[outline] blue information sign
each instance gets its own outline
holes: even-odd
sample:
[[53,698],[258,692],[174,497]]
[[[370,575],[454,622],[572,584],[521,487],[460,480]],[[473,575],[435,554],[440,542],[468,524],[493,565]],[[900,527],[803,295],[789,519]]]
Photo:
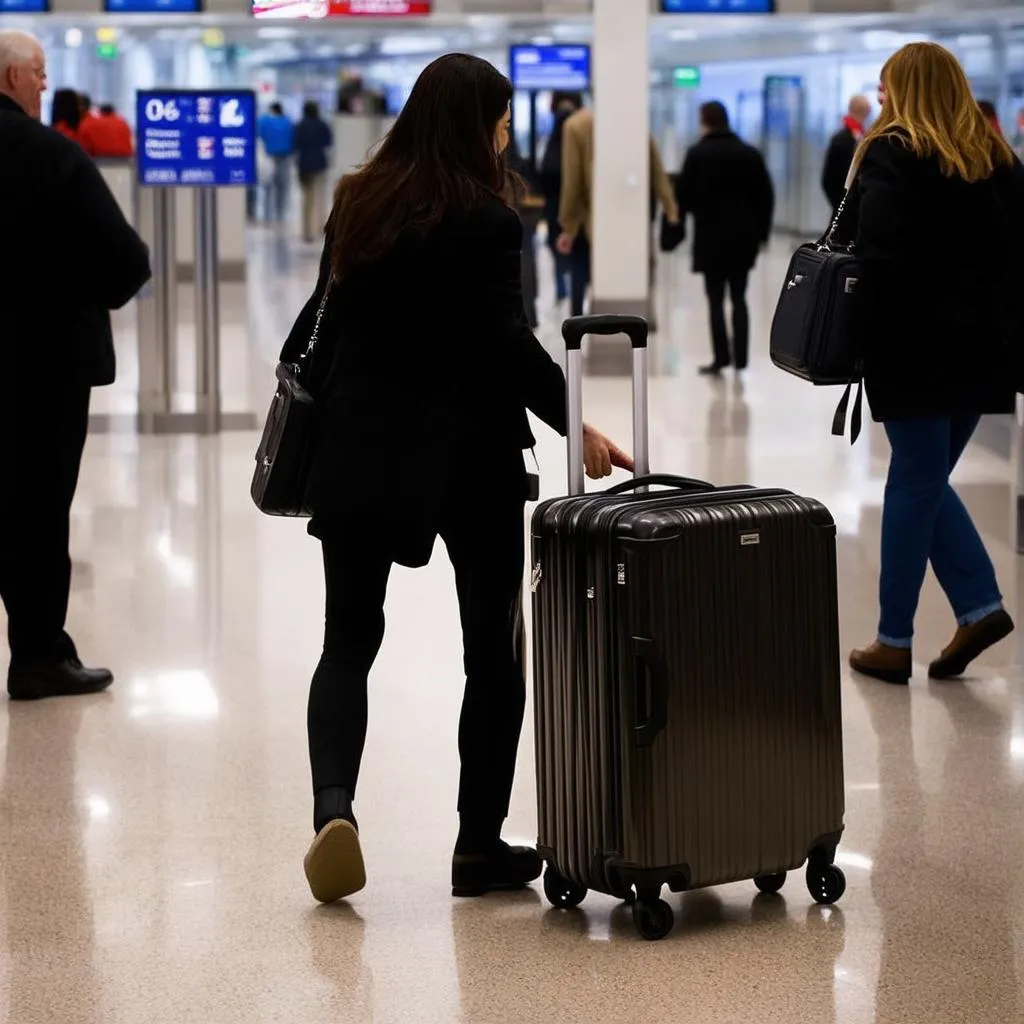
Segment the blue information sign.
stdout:
[[728,14],[760,14],[773,13],[775,9],[775,0],[661,0],[662,13],[679,14],[721,13]]
[[202,11],[202,0],[104,0],[104,8],[107,13],[196,13]]
[[162,90],[137,92],[138,180],[144,186],[185,186],[250,185],[256,183],[256,100],[254,92],[247,90]]
[[584,91],[590,88],[590,47],[586,45],[523,45],[512,45],[510,52],[511,81],[514,89],[529,91],[567,90]]
[[49,0],[0,0],[0,14],[39,13],[45,13],[49,11],[50,7]]

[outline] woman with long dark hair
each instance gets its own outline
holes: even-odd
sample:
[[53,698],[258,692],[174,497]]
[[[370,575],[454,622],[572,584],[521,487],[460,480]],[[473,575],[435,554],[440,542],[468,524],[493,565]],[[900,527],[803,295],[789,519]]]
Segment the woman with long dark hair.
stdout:
[[948,480],[983,415],[1013,412],[1015,397],[1014,361],[1023,341],[1016,295],[1022,273],[1021,238],[1024,233],[1024,168],[975,102],[964,71],[951,53],[935,43],[913,43],[898,51],[882,68],[882,112],[859,146],[850,174],[849,205],[854,238],[861,271],[855,294],[855,329],[862,346],[864,382],[873,417],[884,425],[892,450],[883,504],[881,535],[880,621],[875,643],[850,655],[853,669],[894,684],[907,684],[913,670],[912,646],[918,598],[929,562],[952,607],[958,625],[952,640],[928,668],[931,678],[959,677],[971,662],[1015,627],[1003,604],[993,564],[965,506]]
[[[460,724],[460,828],[452,864],[453,894],[470,895],[523,885],[539,876],[542,864],[535,850],[503,844],[499,834],[508,809],[525,700],[520,594],[524,565],[524,506],[528,486],[523,451],[534,444],[526,409],[563,435],[566,430],[565,377],[525,323],[520,277],[521,232],[503,156],[508,140],[511,85],[490,63],[456,53],[436,60],[422,73],[395,125],[367,165],[339,182],[328,222],[318,284],[287,341],[281,359],[293,361],[305,350],[326,293],[310,384],[321,411],[321,432],[311,471],[311,533],[322,541],[326,582],[326,625],[322,657],[312,681],[307,714],[316,836],[304,862],[313,897],[326,903],[350,895],[366,882],[352,804],[367,727],[367,675],[383,639],[385,592],[391,565],[426,565],[438,534],[444,541],[455,572],[462,624],[466,684]],[[585,429],[585,459],[590,476],[600,477],[631,460],[594,430]]]

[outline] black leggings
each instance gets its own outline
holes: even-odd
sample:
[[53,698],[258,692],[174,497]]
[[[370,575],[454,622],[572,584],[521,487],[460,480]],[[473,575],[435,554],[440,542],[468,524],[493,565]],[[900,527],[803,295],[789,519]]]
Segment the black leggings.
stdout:
[[[521,591],[524,563],[523,500],[506,497],[492,502],[485,515],[474,495],[475,511],[465,504],[444,513],[439,532],[446,545],[455,573],[463,636],[466,682],[459,729],[461,772],[458,810],[465,820],[499,822],[507,815],[525,703]],[[313,790],[341,786],[354,797],[367,726],[367,678],[384,636],[384,603],[391,558],[361,539],[324,539],[323,546],[326,581],[326,623],[323,653],[311,685],[307,719]]]

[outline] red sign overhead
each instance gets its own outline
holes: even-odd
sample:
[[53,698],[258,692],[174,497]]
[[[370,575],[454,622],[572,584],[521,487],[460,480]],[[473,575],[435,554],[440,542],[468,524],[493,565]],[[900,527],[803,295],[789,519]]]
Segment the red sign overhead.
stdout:
[[397,17],[430,15],[432,8],[432,0],[253,0],[252,7],[254,16],[269,18],[283,18],[376,17]]
[[432,0],[330,0],[330,15],[365,16],[395,16],[426,15],[431,13]]

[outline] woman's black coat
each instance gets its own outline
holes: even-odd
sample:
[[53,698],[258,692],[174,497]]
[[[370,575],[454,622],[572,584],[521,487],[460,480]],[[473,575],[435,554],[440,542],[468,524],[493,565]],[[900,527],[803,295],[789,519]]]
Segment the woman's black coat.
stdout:
[[919,159],[899,137],[882,137],[872,142],[864,155],[838,235],[855,239],[861,271],[854,302],[854,325],[864,357],[865,388],[874,419],[882,421],[933,415],[1007,413],[1013,410],[1015,395],[1007,347],[1024,345],[1024,318],[1019,295],[1024,267],[1024,169],[1019,162],[998,168],[992,178],[971,184],[958,177],[944,177],[935,158]]
[[[320,410],[320,439],[312,469],[310,533],[379,544],[400,564],[420,566],[429,559],[443,509],[461,501],[466,516],[487,516],[489,500],[524,500],[527,476],[522,451],[534,444],[527,408],[564,436],[566,429],[565,377],[525,322],[520,276],[521,225],[517,214],[494,197],[471,212],[450,214],[424,237],[407,233],[383,259],[355,270],[332,288],[309,383]],[[294,362],[306,347],[329,274],[329,235],[316,289],[297,320],[280,357]]]

